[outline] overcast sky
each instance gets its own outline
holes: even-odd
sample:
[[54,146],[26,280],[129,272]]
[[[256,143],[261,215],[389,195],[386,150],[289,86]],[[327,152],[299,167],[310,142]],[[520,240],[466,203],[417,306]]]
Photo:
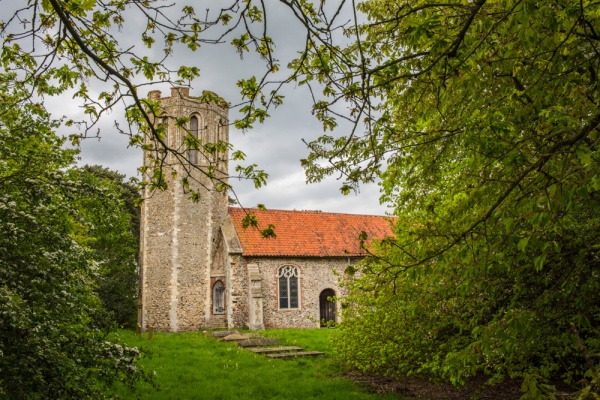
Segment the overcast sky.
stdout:
[[[308,156],[308,151],[302,140],[311,141],[323,133],[321,125],[311,114],[311,99],[305,87],[288,86],[285,91],[286,98],[283,105],[270,112],[271,118],[244,133],[230,126],[230,141],[236,149],[242,150],[247,156],[246,164],[255,163],[269,174],[267,186],[257,190],[250,182],[230,181],[244,207],[252,207],[259,203],[273,209],[318,210],[332,212],[371,214],[384,214],[392,210],[379,202],[379,187],[375,184],[361,186],[359,193],[345,196],[338,190],[342,183],[333,176],[318,184],[306,184],[306,178],[299,160]],[[263,63],[251,54],[242,60],[229,43],[216,46],[204,46],[194,53],[181,49],[175,52],[169,63],[199,66],[202,76],[193,82],[190,92],[192,96],[200,96],[203,90],[212,90],[232,104],[242,101],[236,83],[241,78],[248,78],[253,72],[259,73]],[[130,176],[137,176],[137,170],[142,160],[141,149],[128,148],[128,138],[117,134],[113,125],[115,119],[121,121],[122,110],[115,110],[101,121],[101,139],[87,139],[81,146],[81,164],[99,164]],[[274,8],[269,23],[277,45],[277,58],[281,60],[283,68],[297,51],[303,37],[302,27],[293,18],[285,17],[289,13],[284,9]],[[71,117],[79,112],[76,104],[64,96],[47,102],[48,109],[56,116],[67,115]],[[165,97],[171,92],[168,85],[157,85],[140,94],[144,96],[152,89],[161,90]],[[239,117],[238,109],[231,109],[230,122]],[[127,40],[129,32],[123,31],[123,42]],[[199,2],[194,4],[197,10],[202,9]]]

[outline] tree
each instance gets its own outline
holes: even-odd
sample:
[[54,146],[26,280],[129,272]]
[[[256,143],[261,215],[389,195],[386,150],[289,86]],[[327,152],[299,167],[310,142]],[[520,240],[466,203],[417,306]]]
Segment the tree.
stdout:
[[81,245],[92,250],[92,257],[97,263],[99,270],[95,289],[105,309],[112,315],[112,319],[120,326],[135,328],[137,320],[137,302],[139,289],[137,264],[139,249],[140,210],[136,205],[140,196],[137,185],[124,181],[125,176],[100,166],[86,166],[69,171],[69,178],[81,185],[84,196],[76,196],[76,208],[84,224],[78,225],[77,238]]
[[[362,276],[351,285],[352,295],[344,316],[338,346],[342,359],[354,367],[386,374],[425,374],[459,383],[478,373],[486,373],[495,381],[510,377],[523,377],[525,398],[537,398],[552,391],[547,382],[560,378],[572,383],[592,375],[598,360],[588,357],[600,350],[600,322],[597,243],[600,234],[598,128],[600,123],[598,86],[600,7],[592,2],[483,1],[442,3],[428,0],[413,2],[374,0],[359,4],[368,21],[347,31],[358,38],[349,47],[325,47],[309,55],[305,75],[322,81],[330,100],[320,104],[324,123],[330,123],[335,100],[347,99],[356,129],[344,137],[324,136],[309,145],[313,153],[304,161],[310,181],[340,171],[346,178],[343,191],[380,176],[384,200],[394,203],[399,220],[395,239],[385,240],[361,269]],[[587,356],[577,347],[578,336],[587,350]],[[360,122],[365,122],[364,134],[359,134]]]
[[[222,43],[227,40],[242,54],[252,48],[265,62],[265,75],[257,82],[256,78],[243,79],[239,82],[244,100],[239,106],[244,116],[234,124],[245,129],[266,118],[268,106],[281,104],[282,96],[274,92],[267,98],[257,88],[268,83],[266,77],[280,69],[273,55],[274,45],[267,35],[266,8],[262,2],[258,7],[250,1],[233,0],[226,5],[218,4],[212,12],[207,9],[205,17],[198,17],[193,7],[186,5],[177,11],[174,3],[165,4],[164,0],[137,1],[133,0],[102,1],[90,0],[30,0],[11,3],[0,18],[0,36],[3,40],[0,62],[4,70],[16,72],[15,83],[32,95],[31,99],[46,98],[72,91],[87,116],[87,120],[66,119],[65,125],[75,130],[69,136],[74,146],[86,138],[98,135],[94,130],[99,120],[118,104],[125,105],[128,127],[115,123],[116,130],[130,137],[130,145],[141,147],[149,154],[155,155],[148,164],[140,168],[144,178],[142,185],[154,190],[164,190],[168,183],[162,168],[169,154],[180,163],[179,178],[193,202],[200,196],[193,183],[205,185],[206,180],[195,178],[203,175],[221,191],[232,189],[228,183],[229,171],[222,170],[223,159],[230,151],[231,161],[242,162],[246,155],[240,151],[233,151],[230,142],[206,143],[189,133],[187,118],[173,118],[175,125],[188,132],[181,147],[167,146],[163,124],[155,124],[158,117],[164,117],[157,102],[141,97],[139,89],[158,83],[168,83],[175,86],[188,84],[201,73],[197,66],[173,65],[170,59],[175,50],[196,52],[201,46]],[[238,165],[232,168],[238,178],[252,180],[257,188],[266,184],[267,174],[255,165]],[[215,161],[211,166],[200,166],[188,163],[189,150],[195,150]],[[205,91],[199,99],[209,103],[223,104],[224,100],[213,92]],[[144,24],[126,24],[127,20],[144,21]],[[191,174],[194,169],[200,174]]]
[[107,332],[100,323],[104,308],[93,290],[97,266],[89,250],[74,239],[78,225],[82,224],[74,199],[82,194],[82,186],[68,178],[65,169],[73,165],[75,152],[61,148],[64,141],[53,133],[59,122],[51,120],[41,105],[23,101],[25,94],[10,88],[15,76],[0,75],[0,182],[0,302],[0,397],[13,399],[32,398],[100,398],[106,387],[118,381],[131,385],[147,375],[134,365],[139,353],[137,349],[125,347],[107,340]]
[[[186,161],[189,150],[193,149],[222,158],[231,147],[229,143],[203,143],[189,134],[185,141],[185,148],[169,147],[164,141],[164,129],[154,122],[160,112],[158,103],[142,98],[138,90],[158,82],[182,85],[190,82],[201,73],[197,66],[170,66],[168,60],[176,48],[196,51],[201,45],[218,43],[231,36],[238,26],[261,20],[254,5],[245,1],[234,1],[204,19],[197,18],[193,7],[185,5],[180,11],[173,10],[173,4],[166,4],[161,0],[140,1],[120,0],[107,2],[92,0],[37,0],[15,2],[9,5],[0,22],[0,36],[4,37],[0,61],[4,71],[15,71],[15,83],[30,93],[33,98],[55,96],[71,89],[89,119],[83,121],[67,120],[65,125],[80,129],[69,135],[73,145],[94,134],[93,130],[101,117],[120,103],[125,104],[129,127],[123,128],[116,123],[116,128],[123,134],[129,135],[131,145],[144,147],[148,152],[154,149],[163,156],[156,157],[155,163],[143,169],[152,188],[164,188],[165,183],[162,168],[166,156],[170,153],[179,161]],[[252,179],[258,187],[264,185],[267,175],[261,170],[252,167],[238,168],[241,178]],[[209,168],[195,167],[202,173],[214,181],[222,191],[230,188],[223,177],[228,175],[228,171],[214,171]],[[122,30],[135,30],[132,24],[124,25],[128,19],[145,21],[140,25],[139,42],[131,41],[131,47],[126,47],[134,34],[124,37]],[[265,114],[261,111],[248,110],[245,126],[250,126],[251,121],[264,119]],[[269,45],[253,36],[245,39],[255,43],[258,53],[262,54]],[[204,92],[202,98],[205,102],[223,103],[223,99],[211,92]],[[187,125],[187,119],[177,119],[176,123],[184,130]],[[243,160],[244,154],[238,151],[232,154],[235,161]],[[191,175],[187,169],[181,178],[185,184]],[[238,39],[236,47],[248,47]],[[269,69],[274,68],[274,60],[268,60]],[[191,191],[191,197],[197,197],[197,192]]]

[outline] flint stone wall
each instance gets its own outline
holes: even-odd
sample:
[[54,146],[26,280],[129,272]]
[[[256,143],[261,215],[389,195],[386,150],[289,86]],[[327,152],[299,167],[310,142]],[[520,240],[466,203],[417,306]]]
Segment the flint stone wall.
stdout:
[[[180,180],[186,173],[175,157],[169,154],[165,159],[166,165],[163,170],[167,179],[169,187],[166,191],[145,192],[145,200],[142,209],[142,243],[141,247],[142,279],[142,305],[141,322],[143,330],[151,326],[157,331],[186,331],[197,330],[206,325],[211,315],[211,262],[219,237],[220,227],[227,215],[227,192],[218,192],[212,183],[199,171],[192,171],[189,179],[191,188],[201,190],[200,200],[195,203],[190,200],[190,190],[185,191]],[[228,140],[227,109],[214,104],[201,103],[197,99],[189,97],[189,88],[172,88],[171,97],[161,98],[159,91],[149,93],[149,99],[161,102],[161,120],[168,118],[168,132],[166,140],[170,147],[187,154],[182,142],[186,132],[175,125],[175,118],[195,116],[199,119],[199,138],[202,143]],[[204,169],[210,163],[218,166],[223,171],[227,171],[226,162],[204,158],[199,153],[197,165]],[[144,163],[148,165],[151,155],[157,153],[149,152],[145,156]],[[178,173],[174,179],[171,175],[172,171]]]
[[[314,328],[319,327],[319,294],[326,289],[333,289],[336,295],[342,297],[346,296],[346,290],[339,285],[339,278],[344,276],[344,271],[349,264],[348,258],[284,258],[250,257],[244,259],[244,264],[257,264],[262,280],[263,304],[263,315],[265,328]],[[279,309],[278,294],[278,269],[286,265],[297,266],[299,273],[299,309]],[[339,321],[339,315],[340,305],[338,300],[336,307],[337,315],[335,320]],[[353,258],[350,263],[357,262]],[[246,296],[246,302],[251,300]]]

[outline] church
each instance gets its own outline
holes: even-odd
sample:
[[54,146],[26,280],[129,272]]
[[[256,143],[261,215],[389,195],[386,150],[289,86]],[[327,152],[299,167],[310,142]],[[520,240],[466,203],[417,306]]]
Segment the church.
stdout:
[[[202,145],[229,141],[228,105],[202,102],[199,98],[190,96],[188,88],[171,88],[171,97],[162,97],[160,91],[150,91],[149,99],[159,103],[161,112],[156,124],[162,124],[166,133],[163,142],[176,152],[168,154],[151,145],[145,146],[144,160],[145,166],[160,158],[169,189],[150,191],[146,186],[141,213],[140,268],[140,307],[138,317],[141,328],[172,332],[224,328],[314,328],[339,321],[340,300],[345,294],[342,282],[347,267],[366,256],[358,241],[362,231],[370,238],[382,239],[391,235],[393,221],[391,217],[305,211],[247,209],[229,206],[228,191],[219,185],[219,181],[226,183],[228,174],[227,153],[183,150],[186,135],[193,135]],[[244,227],[242,221],[249,212],[257,218],[259,227]],[[259,230],[274,225],[275,237],[263,238]],[[179,118],[186,118],[190,127],[183,129],[174,122]],[[201,193],[197,203],[190,200],[190,188]],[[180,179],[188,175],[188,185]]]

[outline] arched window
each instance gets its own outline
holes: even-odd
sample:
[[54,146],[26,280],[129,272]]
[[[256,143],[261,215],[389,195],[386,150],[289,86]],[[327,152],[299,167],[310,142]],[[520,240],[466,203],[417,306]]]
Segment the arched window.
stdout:
[[283,266],[278,271],[279,302],[279,309],[291,309],[299,307],[299,299],[298,268],[291,266]]
[[[190,118],[190,134],[196,139],[198,139],[198,119],[195,115]],[[198,152],[196,149],[190,149],[189,152],[189,160],[191,164],[197,164]],[[198,143],[194,143],[195,146]]]
[[221,280],[217,280],[213,287],[213,314],[224,314],[225,310],[224,291],[225,291],[223,282]]
[[[220,119],[217,125],[217,130],[215,139],[214,143],[218,143],[222,141],[224,142],[228,140],[225,136],[226,128],[225,124],[225,120]],[[227,172],[227,160],[228,154],[226,149],[224,152],[218,152],[215,154],[218,167],[223,169]]]
[[169,129],[168,122],[168,117],[164,116],[166,117],[162,117],[160,124],[161,126],[164,130],[164,134],[163,141],[165,145],[165,146],[169,146],[169,136],[168,127]]

